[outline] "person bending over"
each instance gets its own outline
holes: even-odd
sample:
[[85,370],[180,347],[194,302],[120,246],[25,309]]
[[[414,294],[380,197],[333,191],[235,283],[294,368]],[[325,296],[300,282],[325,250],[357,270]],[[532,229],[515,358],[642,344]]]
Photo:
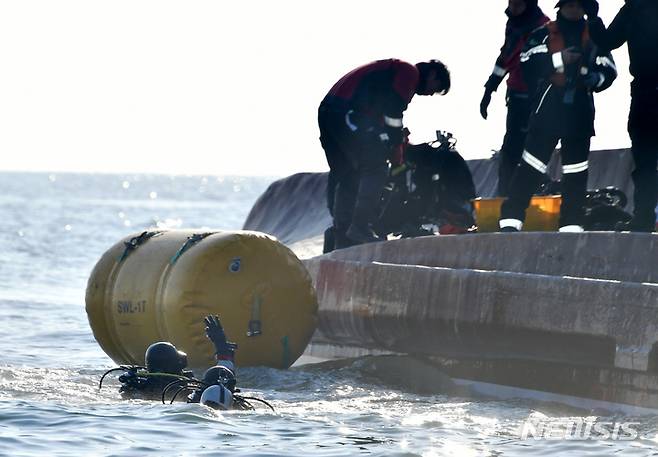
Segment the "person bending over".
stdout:
[[414,95],[447,94],[450,88],[450,73],[444,64],[436,60],[412,64],[396,59],[387,59],[369,63],[352,70],[335,83],[321,102],[318,112],[320,139],[330,169],[327,190],[327,205],[333,220],[335,248],[341,248],[380,240],[371,228],[379,215],[381,195],[388,175],[387,159],[403,143],[403,114]]

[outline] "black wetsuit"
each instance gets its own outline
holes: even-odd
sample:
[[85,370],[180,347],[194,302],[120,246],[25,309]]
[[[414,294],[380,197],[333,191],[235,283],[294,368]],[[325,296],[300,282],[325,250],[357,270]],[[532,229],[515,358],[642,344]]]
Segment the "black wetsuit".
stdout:
[[170,383],[183,376],[192,379],[194,376],[191,371],[184,371],[177,375],[165,376],[131,376],[130,372],[119,378],[122,383],[119,391],[124,398],[134,399],[155,400],[160,400],[162,395],[163,389]]

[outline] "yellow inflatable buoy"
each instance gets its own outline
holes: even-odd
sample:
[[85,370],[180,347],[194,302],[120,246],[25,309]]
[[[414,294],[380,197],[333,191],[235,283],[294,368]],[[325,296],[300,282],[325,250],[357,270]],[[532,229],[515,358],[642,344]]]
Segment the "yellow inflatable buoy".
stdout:
[[270,236],[256,232],[181,231],[163,231],[153,230],[128,237],[116,244],[103,255],[91,273],[86,291],[86,311],[95,337],[103,350],[118,364],[144,364],[144,350],[155,341],[169,341],[187,353],[190,369],[204,369],[214,364],[214,347],[205,336],[203,318],[207,314],[218,314],[230,340],[237,343],[236,362],[239,367],[261,365],[286,369],[303,353],[316,327],[317,319],[317,301],[310,277],[301,261],[286,247]]

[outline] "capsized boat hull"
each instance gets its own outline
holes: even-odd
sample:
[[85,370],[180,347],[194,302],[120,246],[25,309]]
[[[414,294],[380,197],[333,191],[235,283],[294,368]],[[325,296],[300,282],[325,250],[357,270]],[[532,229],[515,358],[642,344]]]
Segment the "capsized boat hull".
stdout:
[[345,348],[343,356],[355,356],[349,347],[412,354],[432,358],[455,378],[592,399],[597,401],[658,409],[658,248],[658,234],[603,233],[574,234],[546,233],[492,234],[429,237],[385,242],[359,246],[304,260],[318,292],[320,325],[309,353],[326,344]]

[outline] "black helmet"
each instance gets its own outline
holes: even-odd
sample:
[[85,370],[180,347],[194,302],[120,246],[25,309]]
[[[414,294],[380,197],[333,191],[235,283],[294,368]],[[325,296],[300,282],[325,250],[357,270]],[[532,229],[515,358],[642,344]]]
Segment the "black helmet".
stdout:
[[226,367],[221,365],[217,365],[208,369],[204,374],[203,380],[205,384],[212,385],[217,385],[219,384],[224,386],[232,392],[235,390],[236,384],[236,380],[233,371]]
[[149,372],[160,372],[178,374],[187,366],[187,356],[184,352],[177,350],[175,346],[168,342],[157,342],[150,345],[147,349],[145,355],[145,363],[146,367]]

